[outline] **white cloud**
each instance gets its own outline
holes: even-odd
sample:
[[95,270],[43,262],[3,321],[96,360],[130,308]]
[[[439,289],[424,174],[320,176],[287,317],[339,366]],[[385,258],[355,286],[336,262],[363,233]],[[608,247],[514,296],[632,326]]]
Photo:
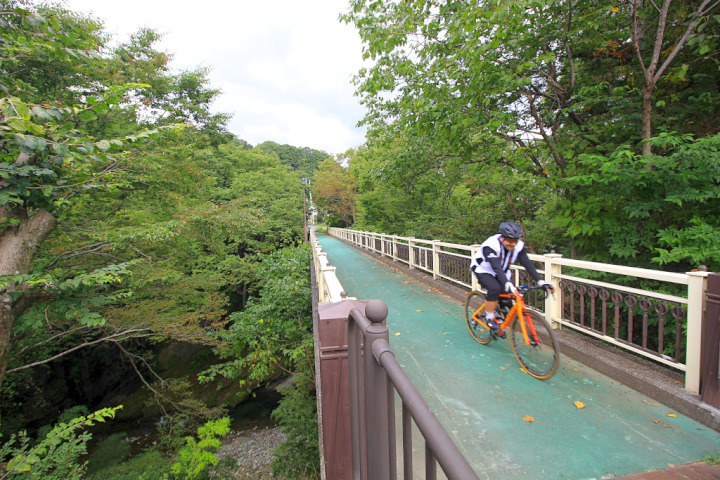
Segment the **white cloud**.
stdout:
[[213,111],[234,113],[229,130],[254,145],[267,140],[283,144],[319,149],[335,154],[364,143],[364,130],[355,126],[364,114],[354,94],[351,78],[362,66],[360,39],[353,27],[339,22],[338,16],[348,6],[336,0],[239,0],[206,0],[182,6],[184,2],[165,0],[65,0],[66,7],[76,11],[90,13],[104,21],[107,30],[118,41],[124,41],[141,27],[149,27],[165,35],[158,47],[174,55],[171,67],[180,70],[201,66],[212,67],[209,76],[212,86],[224,91],[213,106]]

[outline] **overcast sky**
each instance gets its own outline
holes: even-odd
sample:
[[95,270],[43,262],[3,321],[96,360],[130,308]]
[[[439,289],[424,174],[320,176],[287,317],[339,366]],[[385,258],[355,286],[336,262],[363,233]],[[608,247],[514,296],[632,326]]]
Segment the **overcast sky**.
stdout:
[[105,22],[106,30],[118,41],[124,41],[141,27],[149,27],[165,35],[158,49],[175,55],[170,67],[177,71],[202,66],[211,67],[211,86],[223,91],[212,110],[234,114],[228,126],[232,133],[254,145],[267,140],[299,147],[308,147],[336,154],[364,143],[365,130],[355,126],[365,113],[354,94],[351,78],[362,66],[362,46],[354,26],[339,22],[338,15],[348,9],[344,0],[204,0],[189,2],[165,0],[63,0],[70,10],[89,13]]

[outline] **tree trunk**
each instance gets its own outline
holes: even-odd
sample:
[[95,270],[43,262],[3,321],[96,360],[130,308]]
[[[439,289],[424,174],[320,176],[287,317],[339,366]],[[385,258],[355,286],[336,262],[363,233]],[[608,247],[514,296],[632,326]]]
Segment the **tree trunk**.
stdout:
[[653,109],[652,100],[654,84],[647,83],[642,91],[642,154],[645,156],[652,155],[652,149],[649,140],[652,136],[652,113]]
[[[20,224],[13,228],[8,228],[0,234],[0,276],[5,275],[24,274],[28,273],[34,257],[38,249],[57,224],[57,220],[48,212],[44,210],[39,210],[31,217],[27,217],[24,209],[18,209],[11,211],[5,208],[0,208],[0,217],[7,217],[20,220]],[[31,305],[22,294],[23,286],[12,286],[0,294],[0,386],[3,380],[7,364],[12,330],[15,320]]]

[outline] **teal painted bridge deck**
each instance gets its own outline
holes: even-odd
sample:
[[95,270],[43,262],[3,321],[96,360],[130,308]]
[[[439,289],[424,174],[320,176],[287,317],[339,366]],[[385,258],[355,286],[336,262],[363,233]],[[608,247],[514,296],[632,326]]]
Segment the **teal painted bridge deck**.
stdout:
[[[720,433],[673,411],[661,404],[564,356],[557,373],[547,381],[537,380],[522,372],[507,340],[499,340],[483,346],[472,339],[466,327],[462,304],[374,260],[370,257],[332,237],[317,235],[347,294],[360,299],[382,299],[389,307],[387,322],[390,332],[390,344],[400,364],[481,479],[594,479],[609,478],[699,461],[707,455],[720,453]],[[587,405],[581,409],[574,404],[579,401]],[[422,451],[420,443],[413,448]]]

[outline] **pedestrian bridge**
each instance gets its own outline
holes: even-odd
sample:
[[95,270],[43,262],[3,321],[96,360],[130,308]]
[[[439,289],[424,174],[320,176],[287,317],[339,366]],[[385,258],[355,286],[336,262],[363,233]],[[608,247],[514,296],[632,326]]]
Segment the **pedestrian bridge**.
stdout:
[[[467,332],[462,302],[427,283],[416,281],[418,274],[410,276],[331,236],[319,234],[317,238],[328,261],[334,267],[337,280],[349,297],[359,299],[382,299],[388,306],[389,343],[397,360],[479,478],[484,479],[596,479],[616,477],[700,461],[706,456],[720,454],[720,433],[664,404],[660,399],[644,395],[565,355],[556,374],[546,381],[536,380],[521,370],[507,339],[480,345]],[[422,442],[413,442],[413,449],[422,446]]]

